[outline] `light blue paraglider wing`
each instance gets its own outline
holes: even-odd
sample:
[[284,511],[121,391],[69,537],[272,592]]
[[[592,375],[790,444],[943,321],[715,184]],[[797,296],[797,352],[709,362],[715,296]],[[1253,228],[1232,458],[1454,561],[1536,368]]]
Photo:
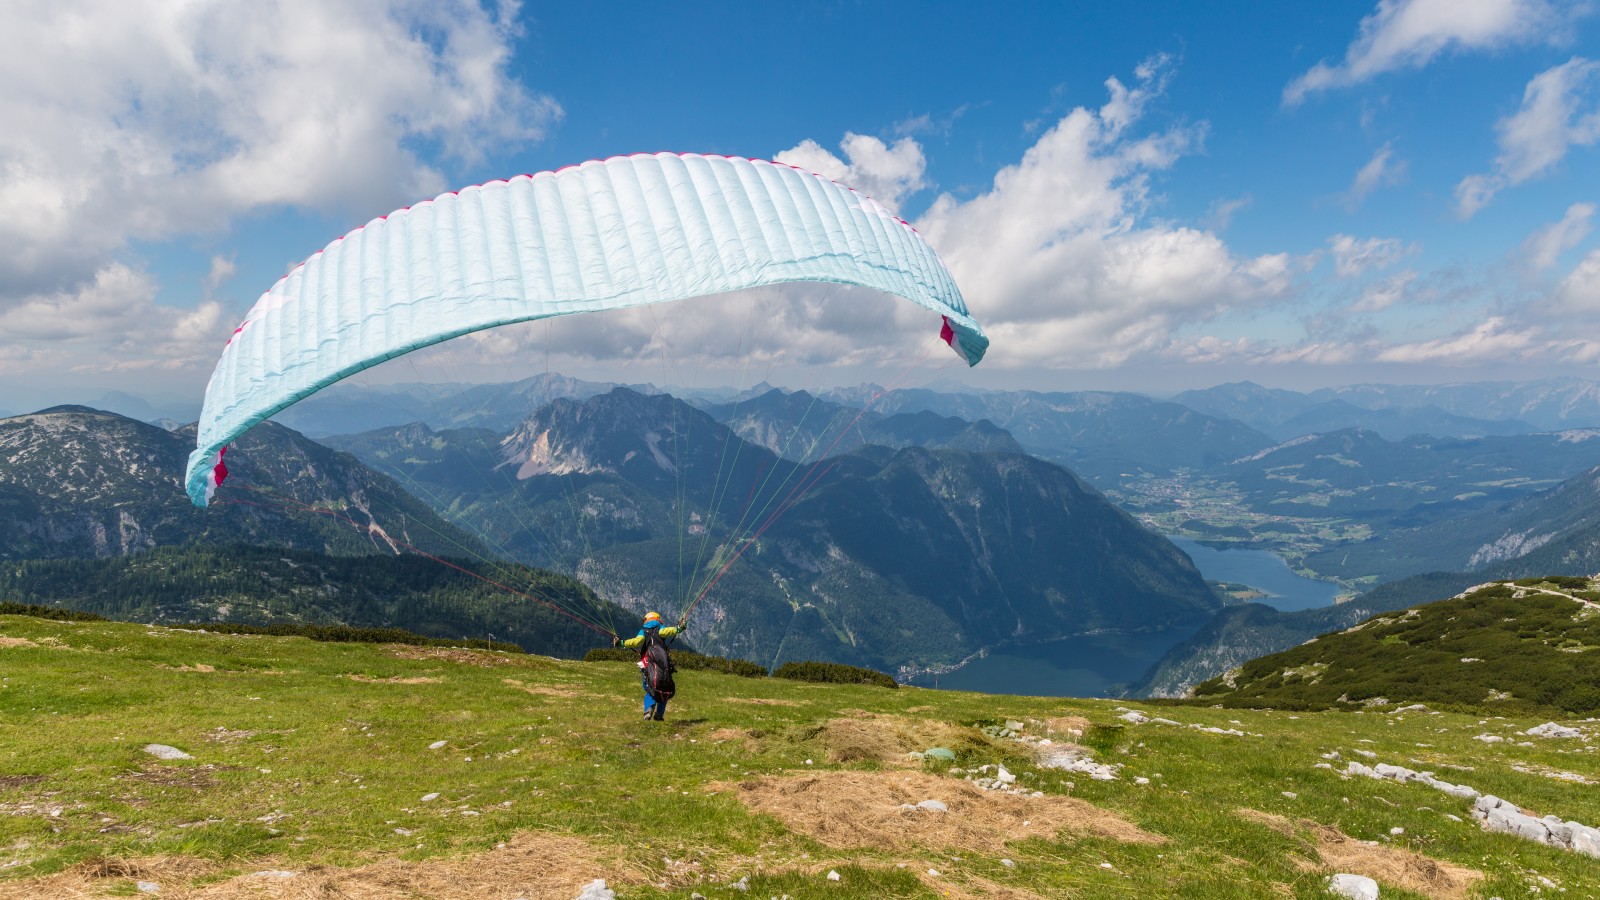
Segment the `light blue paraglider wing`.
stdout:
[[908,299],[943,315],[941,336],[972,366],[982,358],[989,343],[938,256],[914,229],[868,197],[813,173],[778,163],[727,157],[665,154],[620,157],[469,188],[376,219],[330,244],[263,294],[227,342],[208,386],[185,486],[193,502],[203,507],[221,476],[221,451],[247,429],[331,383],[404,353],[485,328],[554,316],[626,307],[788,282],[829,282],[864,286]]

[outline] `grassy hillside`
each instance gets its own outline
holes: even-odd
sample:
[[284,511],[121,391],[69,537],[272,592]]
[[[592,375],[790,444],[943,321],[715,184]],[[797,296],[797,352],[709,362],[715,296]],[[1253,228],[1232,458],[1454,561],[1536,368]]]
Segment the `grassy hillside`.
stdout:
[[1444,598],[1483,582],[1485,575],[1440,572],[1422,575],[1382,585],[1347,602],[1306,610],[1282,611],[1255,602],[1224,609],[1188,639],[1172,648],[1131,688],[1127,696],[1155,697],[1181,697],[1197,684],[1252,659],[1280,652],[1323,634],[1346,629],[1376,614]]
[[[152,626],[0,616],[0,895],[30,897],[130,896],[143,881],[170,897],[574,897],[587,882],[602,877],[624,898],[757,897],[918,898],[1321,897],[1325,875],[1347,870],[1378,877],[1388,898],[1531,896],[1534,890],[1584,897],[1600,891],[1595,861],[1477,828],[1462,802],[1420,785],[1344,778],[1321,761],[1331,751],[1437,770],[1531,809],[1600,824],[1600,797],[1548,773],[1600,779],[1586,741],[1475,742],[1482,732],[1510,735],[1543,719],[1412,713],[1159,709],[1173,724],[1125,722],[1112,701],[1069,701],[809,683],[684,671],[666,723],[639,721],[636,669],[629,663],[587,663],[443,648],[314,643],[305,639],[205,634]],[[1043,765],[1052,756],[1116,766],[1111,781]],[[986,790],[963,777],[992,778],[999,764],[1015,775],[1021,791]],[[143,749],[154,742],[185,750],[193,758],[163,761]],[[949,747],[955,761],[912,761],[907,752]],[[902,807],[939,799],[946,812]]]
[[1374,617],[1339,633],[1327,634],[1285,652],[1259,658],[1196,687],[1195,697],[1231,705],[1310,708],[1373,702],[1377,698],[1400,703],[1420,702],[1530,714],[1592,714],[1600,705],[1600,621],[1600,594],[1589,579],[1555,577],[1486,584],[1457,597]]

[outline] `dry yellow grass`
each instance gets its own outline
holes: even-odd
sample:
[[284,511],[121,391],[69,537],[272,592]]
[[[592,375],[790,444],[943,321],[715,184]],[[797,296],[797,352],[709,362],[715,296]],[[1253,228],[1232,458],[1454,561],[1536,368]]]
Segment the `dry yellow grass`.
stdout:
[[217,864],[185,857],[92,860],[55,875],[7,884],[8,897],[66,900],[119,895],[130,881],[152,882],[160,887],[159,897],[173,900],[385,900],[396,897],[447,900],[524,897],[530,900],[571,900],[587,883],[603,878],[611,885],[642,881],[646,874],[622,860],[618,852],[604,850],[573,836],[542,832],[526,832],[494,850],[455,858],[415,861],[392,858],[354,868],[311,867],[298,871],[275,870],[270,861],[255,861],[253,872],[194,887],[193,882],[215,876],[223,867]]
[[[714,790],[731,791],[750,809],[773,816],[790,829],[806,834],[825,845],[838,848],[890,848],[900,850],[931,847],[957,848],[973,852],[999,852],[1008,841],[1033,837],[1049,839],[1061,831],[1105,837],[1124,842],[1154,844],[1165,840],[1110,812],[1075,798],[1059,796],[1030,797],[981,789],[968,782],[916,772],[827,771],[798,776],[773,776],[708,786]],[[902,808],[931,798],[945,803],[949,812]]]
[[412,685],[417,684],[424,684],[439,683],[444,679],[428,676],[392,676],[385,678],[377,678],[360,674],[348,674],[341,676],[350,680],[363,683],[402,684]]
[[1465,900],[1474,885],[1484,877],[1481,872],[1467,867],[1440,861],[1413,851],[1355,840],[1337,828],[1303,819],[1295,823],[1285,817],[1244,808],[1238,812],[1243,817],[1266,825],[1283,834],[1306,842],[1328,868],[1369,877],[1377,881],[1443,900]]
[[936,746],[960,750],[986,747],[989,741],[975,729],[934,720],[862,713],[858,715],[827,720],[812,738],[822,744],[830,761],[841,763],[868,761],[919,767],[920,763],[907,755],[914,751],[923,751]]

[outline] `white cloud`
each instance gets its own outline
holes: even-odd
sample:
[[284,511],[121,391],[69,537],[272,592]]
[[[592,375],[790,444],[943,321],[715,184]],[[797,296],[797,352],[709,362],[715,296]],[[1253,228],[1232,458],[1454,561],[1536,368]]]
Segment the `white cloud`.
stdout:
[[1596,208],[1594,203],[1575,203],[1570,206],[1561,220],[1537,230],[1525,241],[1522,250],[1527,266],[1535,271],[1544,271],[1555,265],[1560,255],[1578,244],[1588,235]]
[[1128,89],[1115,75],[1104,82],[1111,96],[1099,111],[1099,119],[1107,138],[1117,138],[1128,126],[1142,117],[1147,103],[1164,92],[1173,72],[1173,60],[1168,54],[1160,53],[1142,62],[1135,70],[1136,86]]
[[474,161],[488,148],[535,139],[561,114],[554,100],[525,90],[507,75],[518,5],[506,1],[490,12],[471,0],[324,3],[313,0],[165,2],[161,0],[88,0],[69,4],[36,3],[8,14],[0,38],[0,120],[11,124],[0,132],[0,280],[12,298],[87,285],[130,240],[149,241],[222,228],[238,213],[283,205],[373,216],[446,187],[430,159],[441,154]]
[[926,163],[920,143],[909,137],[903,137],[888,146],[879,138],[847,132],[840,146],[845,156],[842,160],[813,140],[807,139],[794,148],[775,154],[775,161],[812,171],[861,192],[895,212],[905,198],[926,186],[923,179]]
[[1546,350],[1551,345],[1536,326],[1515,327],[1505,318],[1496,316],[1487,318],[1466,330],[1442,338],[1395,344],[1385,347],[1376,354],[1376,361],[1386,362],[1459,365],[1504,361],[1524,357],[1531,352]]
[[1587,254],[1557,288],[1554,297],[1556,307],[1564,313],[1592,317],[1600,314],[1600,249]]
[[1344,234],[1338,234],[1327,240],[1334,257],[1335,271],[1339,277],[1356,277],[1370,270],[1386,268],[1418,250],[1415,244],[1408,244],[1397,238],[1370,238],[1363,240]]
[[1349,308],[1349,312],[1355,314],[1366,314],[1377,313],[1396,305],[1406,297],[1408,287],[1418,279],[1418,272],[1407,270],[1390,277],[1378,280],[1364,287],[1361,297]]
[[1203,222],[1204,227],[1213,231],[1225,231],[1229,226],[1234,215],[1250,206],[1253,202],[1253,195],[1247,194],[1236,198],[1220,199],[1212,203]]
[[1149,202],[1148,178],[1198,146],[1203,128],[1176,127],[1141,138],[1127,134],[1170,75],[1170,61],[1160,56],[1140,68],[1133,88],[1113,78],[1106,83],[1111,99],[1097,111],[1077,107],[1049,129],[1018,163],[1000,170],[988,192],[966,201],[942,194],[917,224],[951,268],[995,344],[994,364],[1076,367],[1110,367],[1166,345],[1176,328],[1285,295],[1300,264],[1285,254],[1239,259],[1216,234],[1193,228],[1142,221]]
[[1571,21],[1588,11],[1583,4],[1558,5],[1547,0],[1380,0],[1375,11],[1361,20],[1358,38],[1347,48],[1343,63],[1332,65],[1321,61],[1283,89],[1283,103],[1293,106],[1315,92],[1362,83],[1382,73],[1405,68],[1422,68],[1446,50],[1483,51],[1562,39]]
[[236,273],[236,264],[233,258],[218,255],[213,255],[209,271],[203,282],[204,293],[208,296],[214,294],[220,287],[228,282]]
[[1409,164],[1404,160],[1393,161],[1392,143],[1385,143],[1357,173],[1350,187],[1343,196],[1343,204],[1348,211],[1353,212],[1360,208],[1366,197],[1380,187],[1396,185],[1405,179]]
[[1543,175],[1560,163],[1572,146],[1588,146],[1600,141],[1600,100],[1595,89],[1600,80],[1600,64],[1577,56],[1565,63],[1538,74],[1528,83],[1520,109],[1497,123],[1499,152],[1491,173],[1468,175],[1455,189],[1460,218],[1470,218],[1503,189]]
[[99,371],[197,366],[213,358],[223,336],[222,305],[216,301],[204,301],[188,310],[155,303],[156,285],[148,274],[115,262],[97,271],[92,279],[79,289],[27,296],[0,311],[0,331],[14,349],[31,346],[78,347],[71,355],[79,360],[76,370]]
[[954,109],[937,117],[929,113],[925,113],[902,120],[894,124],[893,131],[898,136],[913,136],[921,134],[934,134],[947,137],[951,134],[955,124],[973,108],[973,104],[961,104]]
[[938,339],[938,319],[922,308],[872,290],[848,286],[798,283],[682,300],[664,306],[621,309],[489,329],[412,354],[405,369],[422,380],[504,381],[506,371],[527,372],[529,360],[547,361],[552,370],[572,373],[589,370],[598,378],[680,385],[752,384],[781,371],[794,371],[800,384],[817,380],[798,372],[802,369],[861,366],[883,373],[907,366],[916,371],[963,365]]

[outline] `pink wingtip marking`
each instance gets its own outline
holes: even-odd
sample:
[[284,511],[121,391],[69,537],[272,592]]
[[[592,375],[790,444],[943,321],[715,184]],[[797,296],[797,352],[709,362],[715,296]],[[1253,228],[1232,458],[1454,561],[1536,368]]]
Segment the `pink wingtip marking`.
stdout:
[[224,462],[224,458],[227,448],[225,446],[219,450],[218,455],[217,462],[214,467],[213,472],[214,484],[220,486],[230,474]]

